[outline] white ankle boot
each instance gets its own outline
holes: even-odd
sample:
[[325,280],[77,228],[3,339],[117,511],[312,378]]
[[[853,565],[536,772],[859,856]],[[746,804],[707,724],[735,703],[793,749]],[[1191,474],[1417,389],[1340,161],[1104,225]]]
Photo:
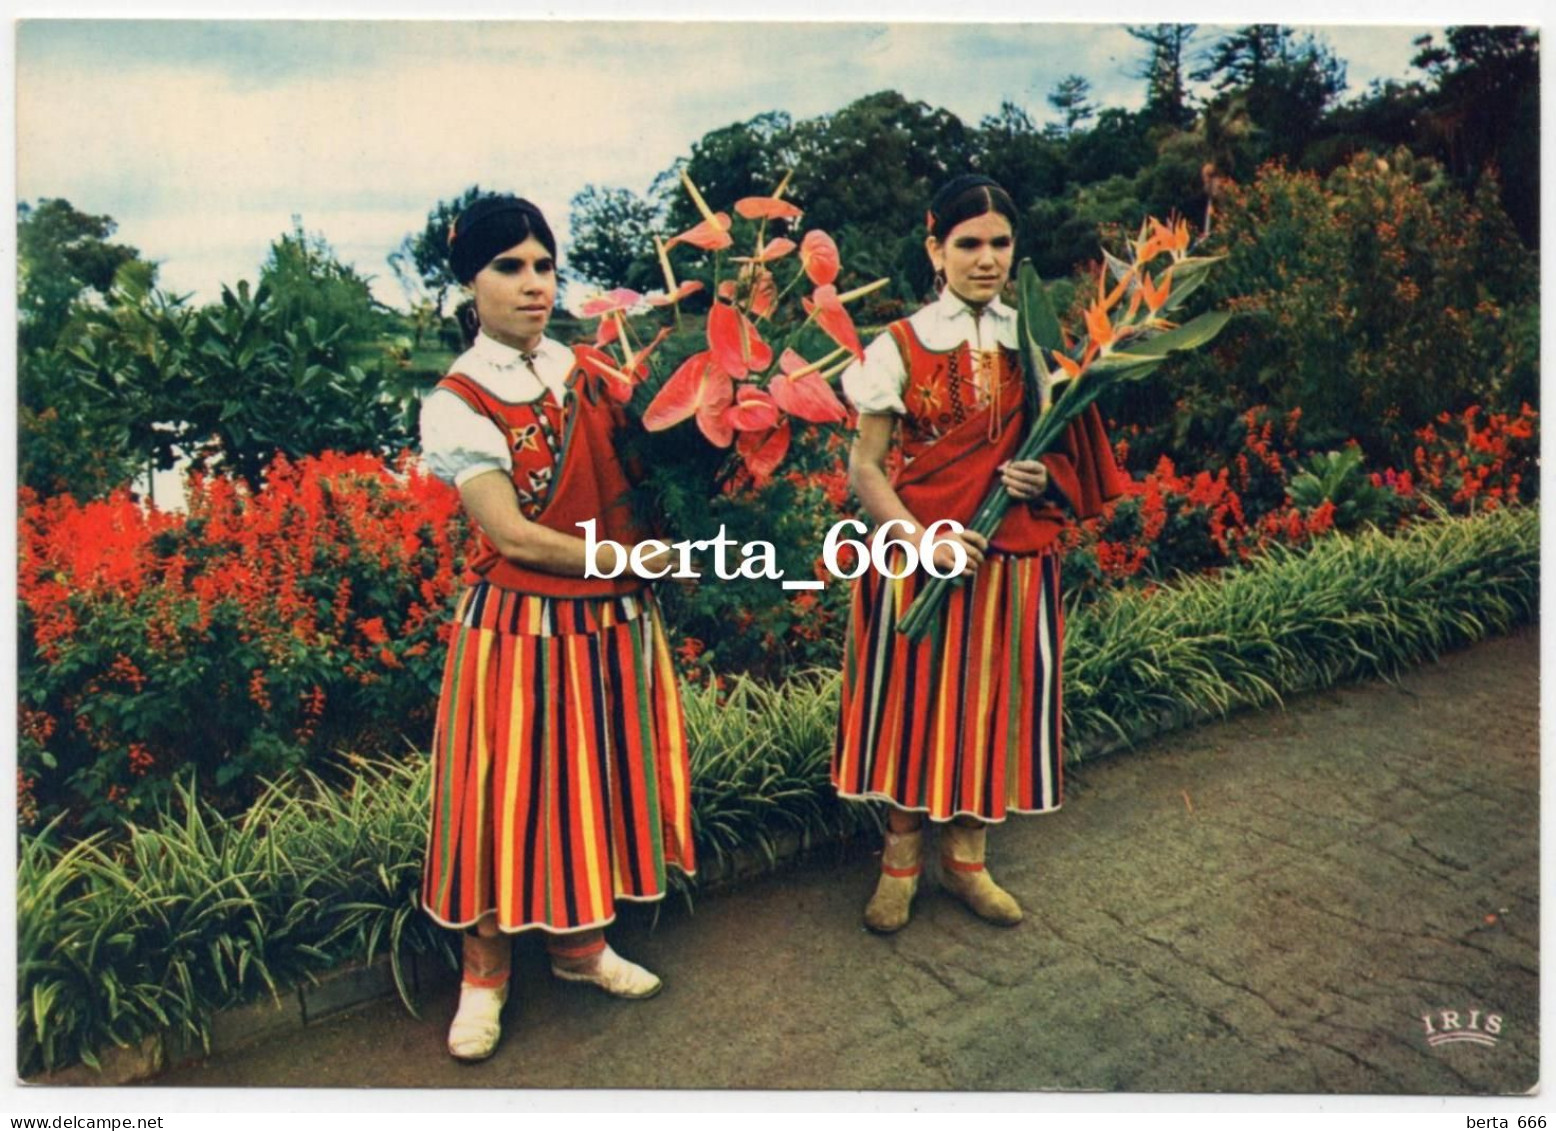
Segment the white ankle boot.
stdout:
[[655,996],[662,988],[662,981],[648,970],[619,956],[607,944],[598,954],[580,964],[563,966],[553,955],[551,972],[563,981],[589,983],[614,996],[631,999],[643,999]]
[[489,988],[462,983],[458,1009],[449,1029],[447,1047],[451,1055],[462,1061],[482,1061],[492,1055],[500,1039],[500,1015],[508,997],[510,979],[497,986]]

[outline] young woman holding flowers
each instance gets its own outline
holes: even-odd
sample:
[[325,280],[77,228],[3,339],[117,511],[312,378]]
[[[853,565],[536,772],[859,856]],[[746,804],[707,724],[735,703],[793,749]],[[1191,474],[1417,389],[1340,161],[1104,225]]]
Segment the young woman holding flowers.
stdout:
[[[932,559],[942,573],[955,568],[954,541],[965,551],[967,580],[951,592],[932,631],[916,642],[894,629],[927,579],[923,569],[898,581],[868,572],[856,583],[845,655],[841,721],[831,775],[841,797],[885,801],[891,805],[880,877],[863,919],[873,931],[892,932],[906,925],[922,868],[924,818],[942,826],[942,884],[987,921],[1011,926],[1023,917],[1019,903],[991,879],[983,862],[986,825],[1013,813],[1054,811],[1062,799],[1060,656],[1062,627],[1056,540],[1069,516],[1091,517],[1123,487],[1095,406],[1071,425],[1059,450],[1032,461],[1012,461],[1031,420],[1016,342],[1016,314],[997,298],[1011,275],[1018,213],[1007,193],[987,177],[966,175],[944,184],[930,205],[926,246],[941,291],[938,300],[889,327],[842,376],[843,388],[861,415],[850,459],[850,482],[876,524],[900,521],[892,535],[916,543],[925,526],[943,518],[967,525],[985,494],[1000,481],[1017,501],[989,540],[970,530],[940,537]],[[895,437],[900,468],[889,473]]]
[[[615,954],[602,937],[619,900],[659,900],[667,889],[667,866],[693,871],[687,749],[674,669],[647,582],[627,571],[612,579],[584,577],[586,546],[575,523],[595,519],[599,538],[630,546],[641,539],[625,497],[628,481],[614,444],[625,417],[582,362],[588,347],[566,348],[543,334],[556,297],[556,242],[539,209],[516,196],[487,196],[467,207],[450,231],[450,264],[457,279],[472,290],[480,328],[474,343],[423,403],[421,431],[424,456],[435,474],[453,484],[482,535],[450,641],[434,742],[433,795],[422,903],[437,923],[464,930],[464,979],[447,1046],[458,1059],[483,1059],[495,1050],[510,982],[511,934],[532,928],[545,931],[554,975],[628,998],[649,997],[660,989],[659,978]],[[597,572],[614,573],[614,550],[601,544]],[[650,572],[665,564],[651,555],[642,564]]]

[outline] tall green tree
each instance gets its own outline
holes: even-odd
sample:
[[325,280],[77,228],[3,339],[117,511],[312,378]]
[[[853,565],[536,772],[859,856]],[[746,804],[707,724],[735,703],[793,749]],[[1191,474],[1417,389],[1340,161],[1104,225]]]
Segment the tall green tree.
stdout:
[[40,199],[35,205],[19,203],[17,227],[19,344],[23,350],[53,345],[59,338],[76,302],[90,289],[101,298],[108,294],[120,266],[140,258],[136,248],[110,241],[118,226],[110,217],[79,212],[66,199]]
[[590,184],[572,198],[569,207],[571,235],[567,265],[568,271],[600,287],[625,286],[642,292],[663,285],[652,244],[659,220],[659,208],[626,188],[601,187]]
[[373,297],[369,279],[342,262],[322,234],[306,232],[299,217],[294,215],[292,229],[273,241],[260,272],[259,283],[268,291],[281,324],[298,326],[311,318],[332,343],[325,361],[333,368],[376,360],[382,355],[384,343],[394,331],[388,312]]
[[65,200],[55,198],[18,206],[18,423],[20,483],[44,496],[68,492],[82,499],[104,495],[145,467],[145,445],[100,397],[74,379],[64,352],[86,313],[108,302],[117,276],[131,272],[148,283],[155,278],[156,266],[142,261],[136,248],[110,241],[117,227],[111,217],[82,213]]
[[1185,76],[1186,51],[1198,25],[1177,23],[1126,26],[1129,34],[1147,45],[1147,54],[1133,72],[1135,77],[1145,79],[1147,90],[1144,115],[1153,125],[1158,123],[1184,130],[1193,124],[1195,112],[1188,106]]
[[459,286],[448,266],[448,233],[454,221],[462,211],[483,194],[479,185],[472,185],[453,198],[441,200],[429,211],[425,225],[421,231],[408,234],[387,258],[412,307],[423,301],[431,303],[438,319],[448,313],[448,297]]
[[975,141],[983,171],[1006,188],[1019,208],[1024,210],[1030,202],[1053,196],[1063,190],[1065,174],[1062,144],[1046,137],[1024,108],[1005,100],[996,114],[981,119]]
[[1272,24],[1245,25],[1213,43],[1206,65],[1192,75],[1198,81],[1210,81],[1219,95],[1220,112],[1240,99],[1258,129],[1237,168],[1221,171],[1245,176],[1259,163],[1273,157],[1299,158],[1317,134],[1324,114],[1345,89],[1345,64],[1312,34],[1299,35],[1290,27]]
[[1539,240],[1539,40],[1537,31],[1515,26],[1457,26],[1448,28],[1442,44],[1429,35],[1419,39],[1412,65],[1423,70],[1434,88],[1419,119],[1422,148],[1442,161],[1462,184],[1472,184],[1484,169],[1494,165],[1500,174],[1503,204],[1525,243],[1532,246]]
[[1069,74],[1059,81],[1047,96],[1048,103],[1061,117],[1056,132],[1059,137],[1070,137],[1085,122],[1095,116],[1098,107],[1090,100],[1091,86],[1088,80],[1077,74]]

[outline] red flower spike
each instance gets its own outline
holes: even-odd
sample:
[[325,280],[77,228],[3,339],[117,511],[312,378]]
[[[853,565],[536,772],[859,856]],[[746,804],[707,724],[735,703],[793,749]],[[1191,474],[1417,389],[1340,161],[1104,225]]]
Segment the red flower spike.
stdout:
[[805,300],[804,304],[807,314],[813,316],[818,325],[837,343],[847,349],[859,360],[863,360],[863,350],[857,333],[850,317],[840,301],[835,287],[828,284],[818,286],[813,293],[812,300]]
[[735,202],[735,211],[744,218],[754,220],[795,219],[803,214],[802,210],[788,201],[773,197],[747,197]]
[[781,463],[788,450],[791,434],[791,426],[789,420],[785,420],[768,433],[750,432],[741,432],[737,438],[735,446],[752,474],[757,486],[763,486]]
[[652,295],[645,298],[648,304],[655,307],[664,307],[678,302],[690,295],[704,289],[703,283],[696,280],[681,282],[673,294],[665,295]]
[[779,411],[772,398],[767,392],[750,386],[742,386],[737,392],[735,404],[725,412],[726,419],[733,428],[742,432],[764,432],[775,427],[779,420]]
[[840,271],[840,255],[836,244],[826,232],[818,229],[806,233],[801,241],[799,251],[802,267],[812,283],[818,287],[833,284]]
[[[768,390],[775,404],[786,414],[813,423],[836,423],[846,420],[847,411],[826,380],[814,371],[795,379],[785,374],[775,377],[771,382]],[[791,355],[793,351],[786,351],[785,360]]]
[[690,229],[671,238],[665,245],[667,250],[678,243],[686,243],[706,251],[717,251],[731,246],[733,242],[729,232],[732,222],[728,214],[721,212],[715,214],[712,222],[705,220]]
[[600,317],[629,309],[642,301],[642,296],[637,292],[624,288],[617,288],[609,292],[594,297],[586,301],[579,310],[580,317],[585,318]]

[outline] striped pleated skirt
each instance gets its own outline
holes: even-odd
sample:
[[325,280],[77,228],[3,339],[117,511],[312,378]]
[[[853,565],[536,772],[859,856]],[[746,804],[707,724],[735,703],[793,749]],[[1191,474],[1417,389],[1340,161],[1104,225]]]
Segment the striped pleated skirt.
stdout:
[[1063,624],[1057,553],[1029,556],[989,555],[970,583],[951,588],[936,627],[914,643],[894,628],[928,578],[921,571],[897,581],[870,570],[855,583],[844,663],[839,730],[832,763],[832,780],[841,797],[853,800],[883,800],[941,822],[962,814],[999,822],[1009,813],[1047,812],[1060,806],[1063,788],[1061,662]]
[[432,804],[423,886],[423,905],[434,920],[449,927],[466,927],[493,911],[502,930],[576,931],[604,925],[614,919],[617,900],[658,900],[668,891],[667,868],[694,871],[688,754],[676,677],[656,606],[649,595],[609,598],[556,599],[521,594],[480,581],[462,594],[449,647],[434,738]]

